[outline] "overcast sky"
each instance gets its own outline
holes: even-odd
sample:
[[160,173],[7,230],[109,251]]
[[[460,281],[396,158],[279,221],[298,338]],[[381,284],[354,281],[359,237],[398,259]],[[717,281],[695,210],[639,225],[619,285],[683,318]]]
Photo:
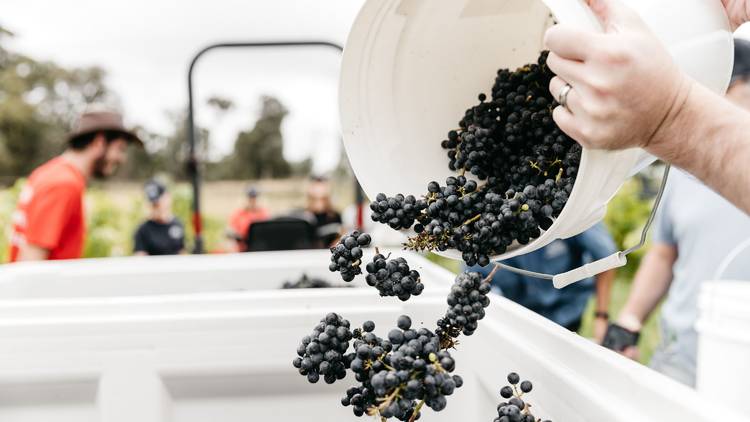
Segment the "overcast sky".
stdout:
[[[173,127],[168,114],[187,106],[186,75],[189,60],[203,46],[218,41],[327,40],[343,45],[363,0],[193,0],[189,1],[165,0],[66,0],[62,1],[2,0],[2,25],[16,33],[11,45],[14,49],[39,59],[50,59],[64,65],[75,66],[97,65],[106,69],[109,75],[107,82],[120,97],[128,121],[167,135]],[[221,117],[203,105],[197,112],[200,124],[212,130],[214,154],[230,152],[237,131],[251,126],[258,110],[258,96],[265,93],[278,96],[291,112],[283,129],[287,140],[284,153],[291,159],[301,159],[311,154],[316,154],[318,170],[325,170],[338,162],[340,141],[337,104],[337,85],[340,56],[332,50],[231,51],[214,52],[204,57],[196,70],[195,86],[201,105],[209,96],[218,95],[232,99],[236,104],[235,110]]]
[[[173,127],[168,114],[186,107],[186,71],[191,57],[203,46],[217,41],[316,39],[329,40],[343,45],[363,0],[115,0],[2,0],[0,23],[15,32],[17,36],[12,44],[17,50],[39,59],[50,59],[65,65],[76,66],[97,65],[106,69],[109,75],[107,82],[120,96],[128,121],[167,135]],[[292,111],[283,129],[286,138],[285,153],[288,158],[298,161],[314,153],[318,171],[325,171],[338,161],[340,144],[337,102],[337,85],[340,57],[332,51],[285,51],[268,52],[215,52],[205,57],[197,69],[196,78],[199,123],[212,131],[212,151],[216,155],[230,152],[237,131],[251,126],[257,113],[258,96],[265,93],[278,96]],[[207,98],[214,95],[228,97],[236,103],[235,109],[221,118],[204,105]]]

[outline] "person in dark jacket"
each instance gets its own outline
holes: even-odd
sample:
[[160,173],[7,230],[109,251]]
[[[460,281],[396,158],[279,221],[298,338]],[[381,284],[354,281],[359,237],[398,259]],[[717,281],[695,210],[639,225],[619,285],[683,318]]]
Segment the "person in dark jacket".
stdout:
[[144,189],[146,197],[150,205],[150,214],[148,220],[141,224],[135,233],[134,246],[134,254],[139,255],[173,255],[182,253],[185,248],[184,241],[185,233],[183,224],[172,213],[172,203],[171,196],[167,190],[165,185],[155,180],[147,182]]

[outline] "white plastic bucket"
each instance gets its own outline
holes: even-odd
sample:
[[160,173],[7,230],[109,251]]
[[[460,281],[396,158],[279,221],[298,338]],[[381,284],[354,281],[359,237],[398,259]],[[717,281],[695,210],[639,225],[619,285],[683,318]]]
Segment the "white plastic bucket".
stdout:
[[750,281],[715,281],[705,283],[701,291],[700,306],[701,316],[696,326],[699,336],[696,376],[697,380],[697,388],[701,393],[714,398],[743,413],[750,415],[750,403],[747,399],[750,391],[750,309],[747,304],[750,303]]
[[[364,190],[370,198],[381,192],[388,194],[424,194],[429,180],[443,181],[453,173],[448,169],[446,153],[440,146],[448,131],[454,128],[466,109],[476,103],[477,93],[489,91],[498,68],[514,68],[536,60],[542,46],[545,30],[557,21],[593,31],[601,31],[597,20],[581,0],[368,0],[354,23],[344,54],[340,92],[340,105],[344,142],[352,167]],[[693,78],[718,93],[725,93],[733,66],[733,39],[728,20],[719,1],[691,0],[624,0],[636,10],[669,48],[679,66]],[[526,246],[516,245],[493,259],[501,260],[534,251],[554,241],[579,234],[603,218],[607,204],[623,182],[652,160],[642,149],[613,152],[584,149],[578,177],[567,205],[550,229]],[[440,253],[457,259],[461,256],[455,250]]]
[[750,390],[750,306],[750,281],[738,281],[750,279],[750,274],[747,270],[750,259],[750,239],[736,248],[719,267],[714,281],[707,281],[702,285],[699,302],[700,318],[696,325],[699,336],[696,374],[697,388],[701,393],[715,398],[750,416],[750,403],[747,399],[747,395]]

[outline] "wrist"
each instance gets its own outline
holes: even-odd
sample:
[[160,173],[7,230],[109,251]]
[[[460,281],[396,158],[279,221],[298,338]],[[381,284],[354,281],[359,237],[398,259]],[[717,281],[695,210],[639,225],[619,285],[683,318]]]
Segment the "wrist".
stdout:
[[594,314],[595,319],[599,320],[599,319],[608,321],[610,317],[608,311],[604,310],[596,310]]
[[617,324],[626,329],[633,332],[640,332],[642,328],[643,324],[640,318],[632,314],[623,312],[619,316],[617,320]]
[[667,112],[655,130],[650,139],[647,140],[643,147],[650,153],[658,157],[667,161],[672,161],[680,148],[684,147],[684,144],[678,143],[680,136],[691,124],[689,115],[690,103],[694,96],[693,94],[695,82],[678,70],[677,80],[675,83],[675,89],[670,98],[670,102],[667,106]]

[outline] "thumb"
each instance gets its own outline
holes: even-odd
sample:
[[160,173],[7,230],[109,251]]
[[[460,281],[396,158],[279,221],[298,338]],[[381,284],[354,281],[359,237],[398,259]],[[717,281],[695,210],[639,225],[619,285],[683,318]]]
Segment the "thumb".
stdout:
[[626,6],[619,0],[585,0],[591,10],[599,20],[605,32],[618,32],[624,27],[640,21],[634,11]]

